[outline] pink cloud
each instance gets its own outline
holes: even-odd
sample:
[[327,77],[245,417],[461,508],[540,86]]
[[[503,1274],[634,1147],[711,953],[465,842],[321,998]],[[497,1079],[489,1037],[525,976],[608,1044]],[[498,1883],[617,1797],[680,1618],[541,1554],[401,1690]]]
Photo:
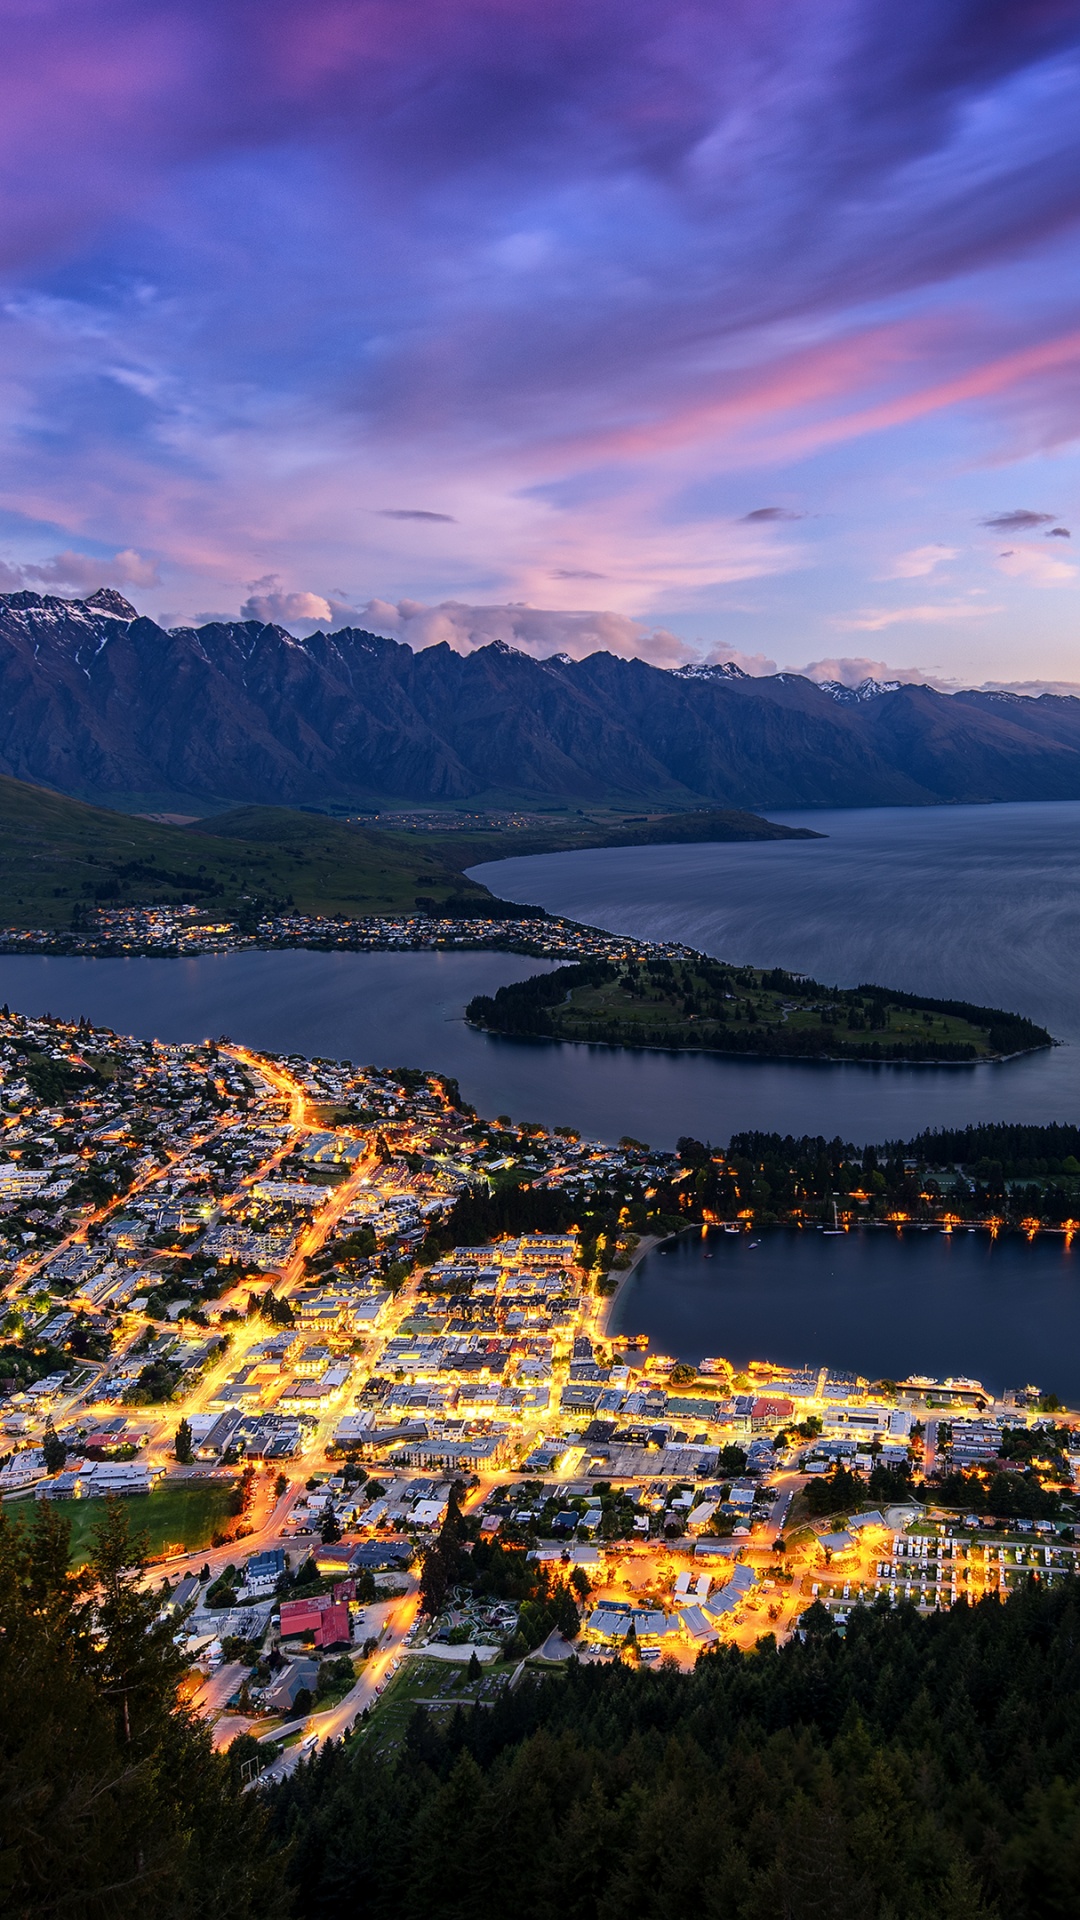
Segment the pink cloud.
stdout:
[[576,660],[598,651],[607,651],[624,658],[641,658],[660,666],[680,665],[699,655],[672,632],[610,611],[551,610],[520,605],[470,605],[452,600],[434,606],[407,600],[395,604],[376,600],[366,604],[360,617],[373,630],[404,641],[417,650],[444,643],[463,654],[499,640],[539,659],[561,652]]
[[1002,613],[1002,607],[988,605],[980,601],[953,601],[938,603],[924,603],[912,606],[886,609],[866,609],[845,617],[837,617],[835,625],[849,630],[874,632],[883,631],[894,626],[914,625],[947,625]]
[[[159,585],[159,562],[127,548],[109,557],[100,558],[76,551],[61,552],[41,562],[29,562],[19,566],[5,566],[4,576],[20,587],[65,589],[75,594],[93,591],[104,585],[129,585],[150,587]],[[13,585],[7,590],[18,590]]]

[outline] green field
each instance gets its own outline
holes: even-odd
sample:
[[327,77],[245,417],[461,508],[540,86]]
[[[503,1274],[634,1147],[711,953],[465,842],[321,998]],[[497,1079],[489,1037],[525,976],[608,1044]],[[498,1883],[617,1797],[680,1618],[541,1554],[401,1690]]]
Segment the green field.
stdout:
[[[169,1484],[148,1495],[135,1495],[122,1502],[133,1534],[146,1533],[148,1554],[155,1558],[175,1546],[196,1552],[209,1546],[213,1535],[226,1526],[232,1488],[228,1483],[191,1481]],[[73,1567],[83,1564],[89,1554],[95,1525],[103,1516],[106,1504],[98,1499],[60,1502],[58,1509],[71,1528],[70,1560]],[[29,1498],[4,1505],[9,1518],[27,1518],[32,1511],[33,1502]]]
[[482,862],[535,854],[596,848],[669,844],[755,842],[797,839],[813,840],[824,836],[807,829],[779,825],[745,810],[704,808],[683,813],[659,812],[632,815],[607,809],[553,811],[548,817],[529,816],[502,826],[469,826],[447,831],[416,831],[409,839],[429,841],[453,864],[463,869]]
[[349,918],[430,910],[482,916],[493,895],[466,876],[463,869],[484,860],[590,846],[646,844],[667,840],[739,840],[793,837],[793,831],[735,811],[639,817],[574,812],[552,816],[551,823],[451,832],[385,830],[360,822],[286,808],[249,805],[178,827],[99,807],[0,775],[0,926],[66,930],[85,908],[189,903],[225,920],[250,924],[262,914],[286,910]]
[[291,906],[304,913],[348,916],[416,911],[419,900],[469,899],[482,911],[491,894],[468,880],[427,835],[391,835],[327,817],[277,808],[245,808],[182,828],[95,807],[7,777],[0,777],[0,926],[70,928],[76,909],[186,902],[233,922]]

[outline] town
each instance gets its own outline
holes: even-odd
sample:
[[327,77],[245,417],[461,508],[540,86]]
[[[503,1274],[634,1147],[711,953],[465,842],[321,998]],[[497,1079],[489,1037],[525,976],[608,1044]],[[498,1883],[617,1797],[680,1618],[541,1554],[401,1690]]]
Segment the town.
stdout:
[[693,1173],[675,1156],[477,1116],[444,1078],[253,1053],[227,1044],[165,1045],[5,1011],[0,1019],[2,1341],[0,1347],[1,1494],[11,1515],[43,1499],[67,1504],[83,1542],[101,1500],[125,1496],[150,1538],[153,1578],[190,1656],[192,1697],[221,1742],[252,1739],[254,1771],[286,1768],[304,1749],[367,1723],[385,1739],[408,1702],[448,1708],[569,1660],[692,1663],[704,1648],[789,1638],[824,1613],[839,1627],[880,1594],[927,1610],[1072,1572],[1080,1430],[1031,1388],[994,1397],[975,1380],[870,1382],[828,1369],[674,1359],[608,1327],[619,1284],[647,1251],[684,1224],[678,1191]]
[[502,902],[477,900],[471,911],[449,914],[428,910],[410,914],[361,916],[353,919],[295,912],[253,917],[250,925],[221,920],[193,904],[79,908],[71,929],[0,928],[0,953],[50,953],[100,957],[116,955],[182,956],[237,951],[255,947],[277,949],[304,947],[327,950],[376,951],[480,949],[510,951],[545,959],[618,961],[688,957],[691,951],[677,943],[651,942],[611,934],[530,909],[502,908]]

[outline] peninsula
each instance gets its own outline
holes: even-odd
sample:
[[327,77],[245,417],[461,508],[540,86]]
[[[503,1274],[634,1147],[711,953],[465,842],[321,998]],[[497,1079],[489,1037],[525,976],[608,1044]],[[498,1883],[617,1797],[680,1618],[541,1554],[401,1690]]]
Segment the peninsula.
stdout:
[[467,1019],[484,1030],[518,1037],[796,1059],[904,1063],[966,1064],[1000,1059],[1054,1044],[1048,1032],[1019,1014],[865,984],[846,989],[829,987],[800,974],[727,965],[701,954],[658,955],[623,966],[598,958],[500,988],[494,996],[477,996],[468,1004]]

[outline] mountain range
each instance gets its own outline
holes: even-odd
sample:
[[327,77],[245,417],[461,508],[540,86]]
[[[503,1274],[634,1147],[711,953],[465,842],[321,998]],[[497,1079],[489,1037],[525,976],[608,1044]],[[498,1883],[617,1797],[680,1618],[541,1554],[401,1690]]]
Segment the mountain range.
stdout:
[[0,596],[0,773],[114,806],[201,809],[240,803],[359,808],[393,803],[701,806],[778,808],[1079,799],[1080,795],[1080,699],[973,691],[947,695],[921,685],[822,686],[790,672],[752,678],[729,666],[665,669],[599,652],[577,662],[559,654],[542,662],[497,641],[464,657],[443,644],[422,651],[353,627],[300,639],[276,625],[243,620],[164,630],[110,588],[80,601],[23,591]]

